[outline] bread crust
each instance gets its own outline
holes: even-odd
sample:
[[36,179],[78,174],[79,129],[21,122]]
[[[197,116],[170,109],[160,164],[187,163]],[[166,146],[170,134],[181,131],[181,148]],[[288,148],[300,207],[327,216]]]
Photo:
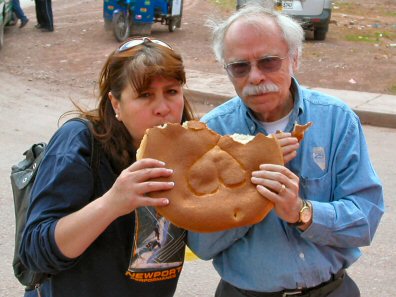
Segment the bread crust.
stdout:
[[309,122],[304,125],[300,125],[296,123],[294,126],[293,130],[291,133],[292,136],[297,138],[299,143],[300,142],[303,140],[305,132],[309,129],[308,128],[312,126],[314,124],[311,122]]
[[190,121],[185,123],[187,128],[177,124],[168,124],[164,127],[155,127],[147,130],[137,154],[137,158],[153,158],[166,162],[166,167],[175,170],[170,178],[162,178],[158,180],[175,182],[175,187],[169,191],[149,193],[150,197],[168,197],[171,203],[164,207],[158,207],[157,211],[176,225],[185,229],[198,232],[212,232],[225,230],[231,228],[255,224],[261,221],[273,208],[273,204],[267,199],[258,193],[255,186],[250,180],[252,171],[258,170],[260,164],[269,163],[283,165],[283,156],[277,138],[259,134],[246,144],[236,142],[229,136],[222,136],[211,130],[204,123],[197,121]]

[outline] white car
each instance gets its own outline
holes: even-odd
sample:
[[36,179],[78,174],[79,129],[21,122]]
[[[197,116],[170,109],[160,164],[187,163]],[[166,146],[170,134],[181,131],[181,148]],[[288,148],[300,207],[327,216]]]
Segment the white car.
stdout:
[[[332,4],[331,0],[274,0],[274,5],[276,9],[294,18],[300,22],[302,26],[305,30],[313,31],[315,40],[325,40],[328,29],[331,16]],[[258,1],[256,0],[237,0],[237,9],[238,9],[245,4],[250,1]]]
[[11,21],[12,15],[12,1],[10,0],[0,0],[0,50],[3,46],[4,42],[4,27]]

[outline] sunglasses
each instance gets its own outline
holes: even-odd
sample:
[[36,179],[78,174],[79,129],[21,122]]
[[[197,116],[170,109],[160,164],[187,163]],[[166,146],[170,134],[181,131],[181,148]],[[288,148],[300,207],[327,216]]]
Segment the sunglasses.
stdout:
[[163,46],[172,50],[172,47],[168,44],[160,40],[146,37],[141,37],[143,38],[135,38],[125,42],[118,48],[118,52],[123,52],[137,46],[142,44],[153,43]]
[[[282,62],[286,57],[272,56],[266,56],[257,60],[256,61],[256,65],[259,70],[263,73],[269,73],[277,71],[281,68]],[[251,62],[247,61],[237,61],[233,62],[223,65],[229,75],[235,78],[241,78],[247,76],[250,72],[252,67]]]

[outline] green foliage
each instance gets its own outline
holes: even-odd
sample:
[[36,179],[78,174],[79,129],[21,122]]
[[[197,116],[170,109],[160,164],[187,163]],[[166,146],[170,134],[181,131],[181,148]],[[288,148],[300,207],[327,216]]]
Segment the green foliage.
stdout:
[[209,0],[213,3],[226,10],[234,10],[236,7],[236,0]]
[[389,88],[390,94],[392,94],[396,95],[396,85],[393,85]]
[[371,3],[370,1],[346,0],[340,0],[333,2],[333,7],[337,8],[335,11],[339,13],[343,13],[347,14],[365,16],[368,10],[374,13],[379,16],[396,16],[396,11],[389,9],[389,5],[387,5],[386,1]]
[[385,13],[386,16],[396,17],[396,12],[388,11],[386,12]]
[[376,43],[380,42],[383,38],[390,40],[396,38],[396,33],[384,31],[385,32],[373,32],[375,33],[361,32],[364,34],[349,34],[345,36],[346,40],[350,41],[361,42]]
[[356,12],[358,7],[357,4],[348,2],[344,2],[338,1],[337,2],[333,2],[333,6],[336,7],[338,7],[337,12],[348,13]]

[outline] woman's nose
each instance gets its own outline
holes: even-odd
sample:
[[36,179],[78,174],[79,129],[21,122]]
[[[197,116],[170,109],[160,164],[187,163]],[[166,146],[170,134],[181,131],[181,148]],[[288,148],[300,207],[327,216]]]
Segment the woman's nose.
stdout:
[[161,96],[157,102],[157,103],[154,110],[155,115],[162,116],[163,116],[169,113],[170,109],[170,108],[166,100]]

